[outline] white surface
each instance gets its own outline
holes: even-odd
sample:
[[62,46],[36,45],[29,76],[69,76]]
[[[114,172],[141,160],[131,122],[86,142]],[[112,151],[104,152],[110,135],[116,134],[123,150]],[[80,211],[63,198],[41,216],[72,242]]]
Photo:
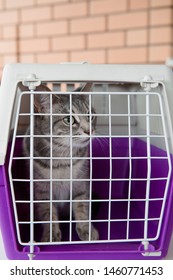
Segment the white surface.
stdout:
[[0,229],[0,260],[6,260],[7,258],[5,252],[2,238],[1,231]]
[[169,248],[168,253],[166,257],[167,260],[173,260],[173,234],[172,237]]

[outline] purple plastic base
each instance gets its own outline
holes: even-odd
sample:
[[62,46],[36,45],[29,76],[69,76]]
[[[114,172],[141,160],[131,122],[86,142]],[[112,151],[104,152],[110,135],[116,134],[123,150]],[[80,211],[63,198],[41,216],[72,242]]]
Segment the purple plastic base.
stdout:
[[[173,212],[173,177],[172,175],[169,187],[161,230],[160,234],[157,240],[151,241],[150,251],[161,251],[161,256],[157,257],[145,257],[141,254],[143,249],[140,242],[122,242],[94,244],[81,244],[46,246],[35,247],[35,259],[155,259],[162,258],[166,255],[172,231],[173,221],[170,217]],[[0,221],[6,252],[9,259],[28,259],[27,255],[29,248],[21,245],[17,241],[13,210],[7,172],[8,161],[5,166],[0,166]],[[117,199],[124,200],[128,198],[129,190],[129,182],[123,179],[129,179],[129,160],[125,159],[118,159],[118,157],[125,157],[129,155],[128,139],[118,138],[112,139],[112,156],[117,157],[112,164],[112,177],[119,180],[112,183],[112,198]],[[109,155],[109,142],[104,140],[101,147],[97,140],[93,142],[93,156],[98,158],[93,161],[93,179],[99,178],[108,179],[110,171],[109,160],[105,159],[99,159],[99,157],[105,157]],[[109,181],[93,181],[93,197],[101,201],[94,204],[93,218],[97,220],[108,218],[108,203],[101,200],[109,197]],[[132,152],[132,156],[137,158],[132,161],[132,178],[147,178],[147,159],[139,158],[147,155],[146,143],[138,139],[133,139]],[[167,177],[168,165],[166,160],[151,160],[151,178],[158,177]],[[123,219],[127,218],[127,201],[114,201],[111,206],[111,219]],[[111,222],[111,228],[110,235],[111,239],[126,239],[126,221],[118,222]],[[131,198],[144,199],[146,194],[146,181],[132,180],[131,187]],[[144,221],[131,221],[129,225],[129,239],[143,239]],[[150,198],[162,198],[165,190],[166,181],[160,180],[150,182]],[[145,203],[142,201],[131,201],[130,208],[130,219],[140,219],[144,218],[144,213]],[[149,218],[156,218],[160,216],[162,201],[151,201],[149,208]],[[95,225],[99,231],[100,239],[107,240],[107,221],[95,223]],[[148,222],[148,232],[150,238],[155,238],[157,231],[158,223],[156,220]],[[162,157],[166,155],[164,151],[154,146],[151,146],[151,155]],[[21,229],[24,241],[29,240],[28,229],[26,226]],[[68,226],[62,225],[63,239],[68,241]],[[24,171],[15,163],[13,169],[13,173],[24,174]],[[17,142],[15,150],[16,155],[21,155],[21,143]],[[73,240],[79,240],[74,230],[73,230]],[[39,234],[39,229],[35,236]]]

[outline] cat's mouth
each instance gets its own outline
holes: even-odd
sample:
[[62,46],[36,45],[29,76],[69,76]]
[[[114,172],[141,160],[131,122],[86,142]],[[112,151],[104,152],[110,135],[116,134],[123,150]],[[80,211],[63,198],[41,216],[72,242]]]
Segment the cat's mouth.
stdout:
[[76,147],[84,147],[88,145],[89,145],[90,141],[90,137],[86,135],[85,137],[74,137],[73,140],[73,146]]

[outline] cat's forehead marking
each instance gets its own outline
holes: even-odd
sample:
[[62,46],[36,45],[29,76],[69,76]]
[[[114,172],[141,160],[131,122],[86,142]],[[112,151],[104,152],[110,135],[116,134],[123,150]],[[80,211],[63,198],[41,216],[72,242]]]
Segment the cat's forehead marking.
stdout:
[[[78,114],[79,113],[75,107],[73,105],[72,108],[72,113],[74,114]],[[75,115],[75,118],[78,123],[80,123],[80,119],[78,115]]]
[[85,102],[83,102],[83,105],[86,111],[87,113],[88,111],[89,105],[87,101],[87,103]]

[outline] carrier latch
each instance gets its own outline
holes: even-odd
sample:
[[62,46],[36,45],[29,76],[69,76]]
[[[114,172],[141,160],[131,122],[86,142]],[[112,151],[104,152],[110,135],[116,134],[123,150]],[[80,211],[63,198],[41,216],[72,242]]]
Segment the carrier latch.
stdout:
[[23,80],[25,81],[22,81],[23,86],[25,86],[29,88],[30,91],[35,90],[35,88],[41,84],[41,82],[37,77],[35,74],[30,74]]
[[157,88],[159,85],[159,83],[153,80],[151,76],[147,75],[146,75],[140,83],[141,87],[145,90],[144,91],[148,92],[155,88]]

